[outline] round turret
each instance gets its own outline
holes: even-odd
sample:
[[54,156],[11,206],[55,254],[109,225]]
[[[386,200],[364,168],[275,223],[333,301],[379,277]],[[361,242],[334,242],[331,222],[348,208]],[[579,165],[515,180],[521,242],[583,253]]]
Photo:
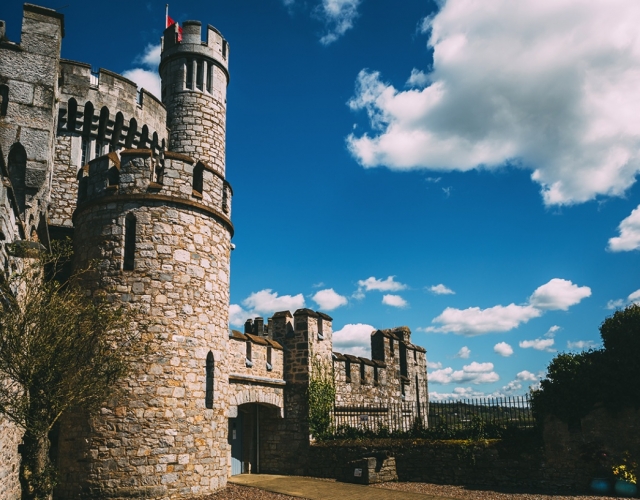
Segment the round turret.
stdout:
[[167,125],[170,130],[169,143],[169,150],[198,158],[224,177],[225,168],[226,90],[229,80],[228,64],[229,54],[229,46],[218,30],[209,25],[206,32],[206,42],[201,39],[202,24],[197,21],[185,21],[183,25],[182,39],[179,40],[178,24],[171,25],[164,33],[159,71],[162,79],[162,100],[167,110]]
[[[80,414],[66,419],[60,433],[71,437],[61,444],[62,497],[175,499],[206,495],[225,485],[229,470],[228,421],[229,366],[227,361],[230,257],[233,228],[230,220],[231,188],[224,178],[225,97],[228,75],[226,68],[227,46],[218,32],[209,26],[207,43],[200,42],[200,23],[187,22],[181,43],[167,43],[168,34],[178,35],[175,26],[166,31],[161,67],[163,82],[163,100],[167,108],[170,150],[122,149],[91,160],[78,174],[78,204],[73,216],[75,263],[80,267],[97,260],[99,279],[87,286],[109,293],[116,304],[125,304],[131,310],[132,324],[148,349],[143,359],[137,361],[132,374],[121,382],[121,398],[108,403],[99,416],[91,418],[89,426]],[[192,89],[186,88],[186,60],[192,61]]]

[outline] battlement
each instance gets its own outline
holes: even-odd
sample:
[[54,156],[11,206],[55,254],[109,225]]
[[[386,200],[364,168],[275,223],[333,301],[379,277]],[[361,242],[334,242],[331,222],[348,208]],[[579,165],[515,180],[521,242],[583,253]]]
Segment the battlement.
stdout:
[[228,182],[214,170],[202,162],[197,162],[188,156],[167,151],[158,155],[149,149],[126,149],[109,153],[92,160],[78,171],[78,207],[75,213],[96,202],[114,201],[121,198],[177,203],[201,210],[219,219],[231,229],[230,218],[232,189]]
[[200,56],[205,59],[212,61],[225,70],[228,78],[229,45],[220,32],[212,26],[208,25],[206,31],[206,39],[202,41],[202,24],[198,21],[185,21],[182,26],[183,31],[182,36],[182,40],[178,42],[178,25],[174,24],[165,30],[162,38],[161,67],[169,60],[176,57],[183,57],[186,52],[194,57]]

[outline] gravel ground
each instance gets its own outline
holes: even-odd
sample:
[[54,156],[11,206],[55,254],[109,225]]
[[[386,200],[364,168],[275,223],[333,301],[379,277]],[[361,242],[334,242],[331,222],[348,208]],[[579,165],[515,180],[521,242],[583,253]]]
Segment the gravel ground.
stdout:
[[616,497],[603,496],[561,495],[556,495],[533,493],[504,493],[492,491],[467,489],[462,486],[439,485],[424,483],[417,483],[402,482],[398,483],[386,483],[383,485],[374,485],[374,487],[381,487],[390,489],[444,496],[457,499],[466,500],[572,500],[576,499],[583,500],[615,500]]
[[[375,487],[437,495],[464,500],[615,500],[616,497],[602,496],[577,496],[519,493],[505,493],[483,490],[466,489],[461,486],[453,486],[422,483],[387,483],[371,487]],[[290,500],[295,499],[300,500],[299,497],[293,497],[269,492],[253,488],[229,484],[226,489],[215,494],[200,498],[199,500]]]

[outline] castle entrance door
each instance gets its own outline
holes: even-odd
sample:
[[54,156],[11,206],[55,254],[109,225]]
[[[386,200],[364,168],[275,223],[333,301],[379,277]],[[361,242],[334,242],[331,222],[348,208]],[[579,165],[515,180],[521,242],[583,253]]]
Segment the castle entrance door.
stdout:
[[245,472],[244,468],[243,455],[243,413],[238,413],[238,417],[229,419],[229,432],[228,439],[231,446],[231,475],[237,475]]

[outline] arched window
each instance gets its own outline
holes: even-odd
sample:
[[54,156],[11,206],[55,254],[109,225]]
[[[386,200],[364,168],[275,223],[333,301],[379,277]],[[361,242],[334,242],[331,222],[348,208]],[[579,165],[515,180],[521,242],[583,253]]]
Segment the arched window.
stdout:
[[0,116],[6,116],[7,112],[8,104],[9,89],[7,85],[0,85]]
[[211,409],[213,408],[214,390],[214,356],[210,350],[206,359],[206,381],[205,404],[206,408]]
[[206,77],[207,84],[206,86],[208,94],[212,92],[213,80],[213,75],[214,71],[212,63],[205,63],[207,68],[207,79]]
[[202,197],[203,189],[203,177],[204,167],[200,162],[194,167],[193,174],[193,195],[195,196]]
[[137,131],[137,122],[134,117],[130,121],[127,135],[125,141],[125,148],[129,149],[132,148],[133,144]]
[[15,143],[10,149],[8,157],[8,171],[20,213],[23,213],[25,209],[26,197],[25,189],[26,171],[27,156],[25,148],[19,143]]
[[124,257],[123,270],[134,270],[135,264],[136,231],[136,218],[134,214],[130,213],[125,218],[125,230],[124,253]]
[[73,97],[68,101],[67,112],[67,130],[70,132],[75,132],[77,124],[77,102]]

